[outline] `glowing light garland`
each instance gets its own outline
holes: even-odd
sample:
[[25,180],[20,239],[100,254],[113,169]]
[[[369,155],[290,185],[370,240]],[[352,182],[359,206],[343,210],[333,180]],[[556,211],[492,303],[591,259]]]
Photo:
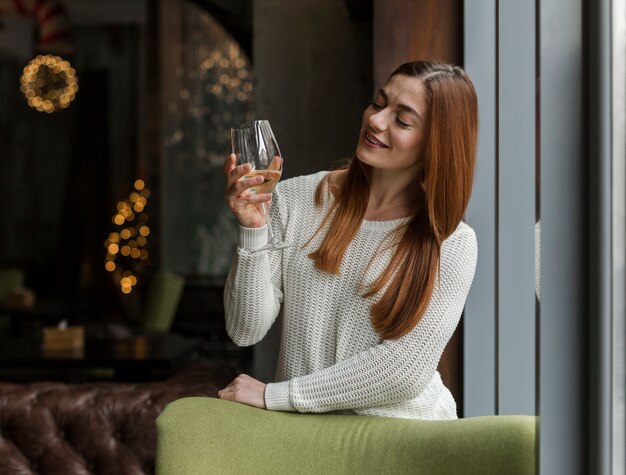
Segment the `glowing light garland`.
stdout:
[[50,113],[67,108],[74,99],[78,90],[78,81],[75,70],[71,66],[69,62],[57,56],[49,55],[39,55],[28,63],[23,72],[20,89],[24,95],[30,107],[42,112]]
[[148,241],[150,230],[148,224],[148,215],[145,211],[150,193],[143,180],[139,179],[134,182],[134,191],[130,193],[129,197],[117,204],[117,212],[112,218],[112,222],[117,227],[115,231],[111,232],[103,244],[106,249],[105,268],[108,272],[112,273],[114,281],[119,284],[122,292],[126,294],[130,293],[138,281],[136,277],[144,271],[149,262]]

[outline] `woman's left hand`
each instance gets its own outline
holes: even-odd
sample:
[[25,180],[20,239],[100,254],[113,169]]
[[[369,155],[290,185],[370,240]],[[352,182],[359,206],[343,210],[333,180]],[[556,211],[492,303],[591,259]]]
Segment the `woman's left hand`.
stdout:
[[218,398],[237,402],[264,409],[266,408],[265,403],[264,396],[266,384],[259,381],[245,374],[240,374],[225,388],[218,392]]

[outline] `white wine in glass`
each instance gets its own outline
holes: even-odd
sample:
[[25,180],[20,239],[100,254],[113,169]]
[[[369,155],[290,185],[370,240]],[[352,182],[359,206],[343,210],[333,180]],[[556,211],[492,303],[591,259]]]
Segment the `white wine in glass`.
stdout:
[[[271,193],[274,189],[281,177],[283,160],[276,140],[269,123],[267,120],[257,120],[246,123],[239,127],[231,129],[231,143],[232,151],[236,156],[238,166],[247,163],[251,165],[252,169],[242,180],[260,176],[264,178],[263,182],[249,188],[248,192],[258,194]],[[262,203],[266,216],[268,231],[268,244],[252,251],[277,250],[293,246],[293,244],[281,242],[274,238],[268,204]]]
[[281,170],[276,170],[267,169],[265,170],[253,170],[243,178],[246,179],[253,178],[257,176],[261,176],[264,178],[264,182],[258,185],[250,187],[249,190],[250,192],[256,194],[270,193],[273,191],[281,177]]

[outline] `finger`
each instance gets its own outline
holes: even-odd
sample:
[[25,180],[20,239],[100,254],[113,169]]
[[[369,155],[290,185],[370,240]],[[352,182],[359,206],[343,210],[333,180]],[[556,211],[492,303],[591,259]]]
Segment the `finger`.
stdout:
[[242,179],[251,169],[250,165],[246,164],[235,168],[229,172],[226,189],[224,195],[227,202],[235,198],[243,195],[246,190],[253,186],[256,186],[262,183],[263,179],[262,177],[254,177],[247,179]]
[[228,399],[229,397],[233,392],[233,390],[228,387],[218,391],[218,397],[224,399]]
[[243,177],[248,174],[249,174],[253,167],[248,163],[246,163],[235,167],[231,169],[227,176],[229,183],[234,183],[238,181]]
[[264,178],[261,176],[254,176],[247,178],[243,179],[239,179],[238,181],[234,183],[235,192],[237,196],[241,196],[245,194],[246,191],[253,187],[261,184],[264,182]]
[[224,387],[221,391],[227,391],[231,389],[235,383],[235,379],[233,379],[228,385]]
[[223,392],[221,398],[221,399],[231,401],[238,402],[237,393],[238,392],[232,391],[230,392]]
[[224,172],[227,176],[228,175],[236,165],[236,156],[233,152],[227,156],[227,157],[224,163]]
[[267,203],[271,202],[272,197],[271,193],[255,194],[250,193],[245,195],[241,196],[229,201],[229,207],[233,210],[241,214],[242,210],[252,205],[257,205],[263,203]]
[[273,170],[280,170],[282,166],[282,157],[278,156],[274,156],[268,167],[268,169]]
[[229,182],[233,182],[236,181],[250,172],[252,168],[252,164],[246,163],[236,166],[236,158],[234,154],[230,154],[225,161],[224,170]]
[[[271,193],[256,193],[250,189],[263,183],[263,177],[253,177],[246,179],[242,179],[233,183],[225,189],[224,196],[227,202],[231,202],[242,199],[249,203],[253,202],[266,201],[268,196],[271,197]],[[255,197],[262,197],[259,201]]]

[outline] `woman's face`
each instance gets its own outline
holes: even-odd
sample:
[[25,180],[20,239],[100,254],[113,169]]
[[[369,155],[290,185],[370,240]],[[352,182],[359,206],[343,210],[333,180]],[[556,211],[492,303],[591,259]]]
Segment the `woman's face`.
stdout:
[[367,107],[363,114],[361,130],[356,150],[356,156],[363,162],[375,168],[395,170],[403,170],[419,173],[423,167],[423,153],[425,123],[427,112],[426,90],[421,79],[403,75],[393,75],[388,82],[377,94],[374,102]]

